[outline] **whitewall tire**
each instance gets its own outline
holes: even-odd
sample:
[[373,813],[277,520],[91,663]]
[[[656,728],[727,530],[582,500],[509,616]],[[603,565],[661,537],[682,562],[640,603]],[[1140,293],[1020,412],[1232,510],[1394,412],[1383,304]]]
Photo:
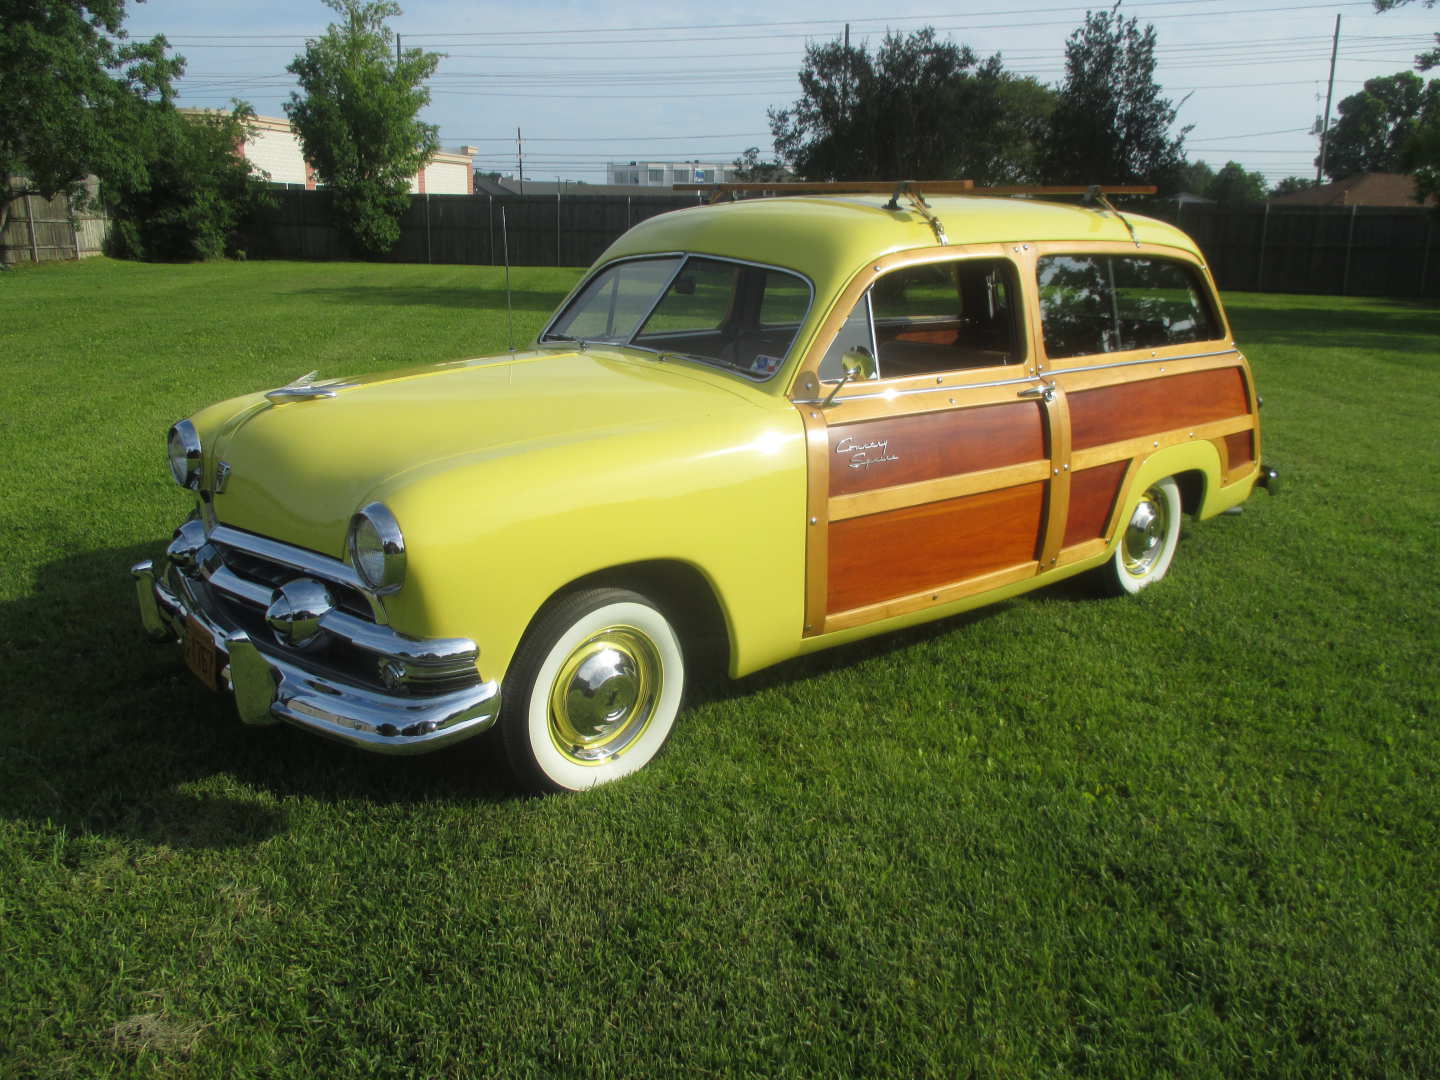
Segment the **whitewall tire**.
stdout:
[[1163,578],[1169,569],[1178,543],[1183,506],[1178,485],[1173,478],[1165,478],[1151,485],[1132,501],[1120,525],[1120,534],[1113,557],[1102,569],[1103,580],[1111,592],[1122,595],[1133,594]]
[[500,729],[511,769],[522,786],[537,791],[579,791],[630,774],[649,762],[668,738],[684,692],[685,666],[680,640],[670,621],[650,600],[629,590],[607,588],[574,592],[548,605],[527,634],[506,677]]

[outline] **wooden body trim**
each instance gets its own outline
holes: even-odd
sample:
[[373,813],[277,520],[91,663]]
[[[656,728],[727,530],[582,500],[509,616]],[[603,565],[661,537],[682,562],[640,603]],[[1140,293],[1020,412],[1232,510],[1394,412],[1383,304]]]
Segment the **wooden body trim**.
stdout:
[[[1106,252],[1177,259],[1198,266],[1213,292],[1209,271],[1188,252],[1160,245],[1101,242],[934,247],[888,254],[859,268],[816,333],[790,391],[806,429],[809,460],[805,636],[822,635],[951,603],[1102,556],[1110,548],[1136,474],[1153,453],[1192,441],[1210,441],[1221,463],[1221,484],[1252,468],[1260,443],[1248,365],[1228,336],[1216,340],[1051,361],[1044,355],[1034,263],[1043,254]],[[847,384],[827,407],[818,403],[832,388],[815,378],[818,365],[850,311],[877,278],[902,266],[972,258],[1008,258],[1016,267],[1027,360],[1016,364]],[[1051,389],[1044,400],[1021,391]]]

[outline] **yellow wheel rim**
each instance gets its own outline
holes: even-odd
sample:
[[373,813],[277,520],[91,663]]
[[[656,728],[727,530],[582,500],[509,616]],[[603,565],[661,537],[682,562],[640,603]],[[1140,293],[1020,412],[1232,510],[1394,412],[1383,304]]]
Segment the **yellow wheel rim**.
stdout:
[[551,687],[548,706],[548,730],[553,746],[569,760],[583,766],[600,766],[618,757],[634,746],[649,725],[662,691],[662,664],[658,650],[648,636],[632,626],[611,626],[600,630],[577,645],[561,663]]

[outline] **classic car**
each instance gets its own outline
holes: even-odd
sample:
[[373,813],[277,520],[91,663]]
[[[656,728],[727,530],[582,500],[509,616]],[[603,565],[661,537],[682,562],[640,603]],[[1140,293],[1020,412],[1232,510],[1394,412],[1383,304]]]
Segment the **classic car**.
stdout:
[[285,721],[366,750],[406,754],[437,750],[491,729],[521,784],[538,790],[578,790],[640,769],[665,742],[681,706],[688,666],[715,656],[735,678],[801,654],[954,614],[1087,571],[1121,594],[1158,582],[1172,563],[1183,513],[1209,519],[1277,479],[1262,463],[1257,394],[1197,245],[1171,225],[1115,210],[1101,191],[1086,204],[901,183],[890,194],[848,190],[712,203],[648,219],[613,242],[526,349],[354,378],[304,379],[205,408],[168,432],[170,470],[195,503],[160,560],[133,566],[143,623],[153,638],[180,642],[187,666],[211,689],[233,692],[240,718],[255,725]]

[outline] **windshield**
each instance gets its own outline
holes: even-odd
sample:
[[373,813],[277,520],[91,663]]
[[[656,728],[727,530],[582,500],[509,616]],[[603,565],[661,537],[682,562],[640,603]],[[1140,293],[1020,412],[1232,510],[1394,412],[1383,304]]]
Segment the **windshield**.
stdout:
[[766,379],[780,369],[811,304],[811,289],[806,279],[787,271],[701,256],[667,256],[618,262],[604,268],[591,279],[541,337],[541,342],[574,340],[629,345],[724,367],[757,379]]

